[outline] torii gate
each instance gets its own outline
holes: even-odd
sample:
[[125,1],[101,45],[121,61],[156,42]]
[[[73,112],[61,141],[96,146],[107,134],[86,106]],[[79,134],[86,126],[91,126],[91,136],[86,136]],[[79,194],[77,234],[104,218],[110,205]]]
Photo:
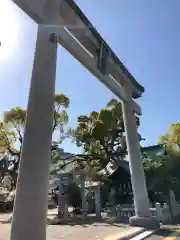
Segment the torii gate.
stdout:
[[130,221],[133,225],[146,226],[152,222],[149,209],[149,203],[141,157],[134,113],[141,114],[141,108],[133,99],[140,97],[145,90],[132,76],[104,40],[94,28],[73,0],[12,0],[38,24],[38,32],[28,104],[26,124],[20,166],[14,209],[11,232],[11,240],[46,240],[46,224],[49,171],[51,150],[52,127],[53,105],[55,90],[56,60],[57,56],[57,43],[61,44],[69,52],[118,97],[122,100],[124,118],[129,159],[132,181],[136,216],[132,217]]

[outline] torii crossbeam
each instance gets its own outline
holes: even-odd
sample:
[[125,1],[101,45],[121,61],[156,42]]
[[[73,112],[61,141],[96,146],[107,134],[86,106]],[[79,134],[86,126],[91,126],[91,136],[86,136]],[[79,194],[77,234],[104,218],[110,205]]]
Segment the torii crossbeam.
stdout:
[[11,240],[46,240],[46,220],[49,173],[51,150],[53,105],[55,90],[56,62],[57,54],[57,44],[60,44],[118,97],[122,100],[125,127],[132,181],[135,209],[136,215],[130,219],[130,223],[140,226],[146,226],[154,223],[150,216],[149,203],[147,192],[138,139],[134,112],[141,116],[141,109],[134,99],[141,97],[144,89],[133,77],[128,71],[105,41],[95,29],[73,0],[12,0],[16,4],[38,24],[38,31],[35,55],[28,103],[26,124],[22,151],[20,163],[18,181],[13,216],[11,234]]

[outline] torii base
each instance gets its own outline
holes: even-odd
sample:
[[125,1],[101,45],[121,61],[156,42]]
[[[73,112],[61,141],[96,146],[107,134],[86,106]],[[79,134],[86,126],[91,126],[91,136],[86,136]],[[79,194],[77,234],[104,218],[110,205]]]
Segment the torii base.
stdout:
[[129,221],[130,225],[139,227],[143,227],[149,229],[158,229],[160,225],[158,221],[154,218],[153,217],[149,218],[146,218],[134,216],[130,218]]

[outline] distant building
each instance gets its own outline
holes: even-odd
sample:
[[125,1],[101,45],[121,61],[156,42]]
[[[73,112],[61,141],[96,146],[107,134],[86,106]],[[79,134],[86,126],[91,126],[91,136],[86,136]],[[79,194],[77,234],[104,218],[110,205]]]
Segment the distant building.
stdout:
[[[127,191],[127,189],[131,188],[131,180],[130,173],[129,164],[128,160],[121,160],[119,163],[119,167],[115,170],[109,175],[109,179],[116,181],[120,184],[120,187],[122,191]],[[76,157],[71,153],[60,151],[60,155],[63,162],[67,164],[64,168],[56,172],[58,173],[55,174],[50,176],[50,182],[49,180],[50,188],[54,188],[55,186],[59,185],[60,179],[58,175],[62,173],[66,173],[70,172],[75,169],[75,164],[73,161]],[[151,156],[158,155],[162,155],[166,154],[165,148],[164,148],[162,144],[158,144],[160,145],[154,145],[141,148],[142,153]]]
[[166,155],[166,151],[163,145],[164,144],[160,144],[156,145],[153,145],[145,147],[142,148],[142,152],[145,153],[150,156],[157,155],[155,156],[160,155]]
[[[109,175],[109,179],[113,182],[114,187],[117,183],[117,190],[119,193],[120,198],[126,202],[132,199],[132,193],[131,178],[130,173],[129,164],[128,160],[122,160],[120,161],[119,162],[119,167],[115,170]],[[166,153],[165,148],[163,147],[164,146],[160,144],[158,145],[154,145],[146,147],[141,148],[142,154],[146,154],[149,156],[165,155]]]
[[[163,145],[161,144],[157,145],[154,145],[141,148],[142,155],[143,154],[147,154],[149,156],[166,155],[166,151]],[[117,168],[122,168],[127,172],[129,172],[129,164],[128,160],[121,160],[119,163],[119,167]],[[119,170],[117,169],[111,174],[115,174],[116,170],[117,171]]]
[[51,174],[50,176],[49,185],[50,189],[57,187],[59,185],[60,181],[59,175],[63,173],[67,173],[72,171],[73,169],[74,171],[75,166],[75,162],[72,160],[75,160],[76,156],[75,156],[71,153],[69,153],[61,151],[60,154],[61,159],[65,166],[63,169],[59,170],[57,170],[56,174]]

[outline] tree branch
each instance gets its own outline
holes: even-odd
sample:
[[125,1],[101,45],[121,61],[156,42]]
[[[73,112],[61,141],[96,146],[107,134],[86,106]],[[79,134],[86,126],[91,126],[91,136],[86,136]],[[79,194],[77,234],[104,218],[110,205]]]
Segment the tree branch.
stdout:
[[60,107],[60,105],[58,105],[57,110],[54,103],[54,113],[53,117],[54,121],[54,125],[52,130],[52,134],[54,132],[58,124],[56,117],[56,113],[59,111]]
[[15,124],[17,123],[12,119],[13,125],[14,123],[15,128],[18,133],[19,137],[19,140],[21,144],[23,143],[23,139],[22,135],[20,131],[20,129],[18,125],[19,124]]
[[[59,168],[54,171],[56,171],[60,170],[64,168],[70,164],[74,162],[82,161],[83,162],[87,162],[89,160],[97,160],[99,159],[100,161],[101,157],[96,155],[95,153],[93,158],[93,154],[73,154],[61,160],[65,161],[72,158],[72,157],[76,158],[71,161],[66,163],[65,163],[60,166],[59,167]],[[107,163],[106,163],[101,167],[105,168],[107,165]],[[78,159],[78,157],[80,158],[82,159]]]

